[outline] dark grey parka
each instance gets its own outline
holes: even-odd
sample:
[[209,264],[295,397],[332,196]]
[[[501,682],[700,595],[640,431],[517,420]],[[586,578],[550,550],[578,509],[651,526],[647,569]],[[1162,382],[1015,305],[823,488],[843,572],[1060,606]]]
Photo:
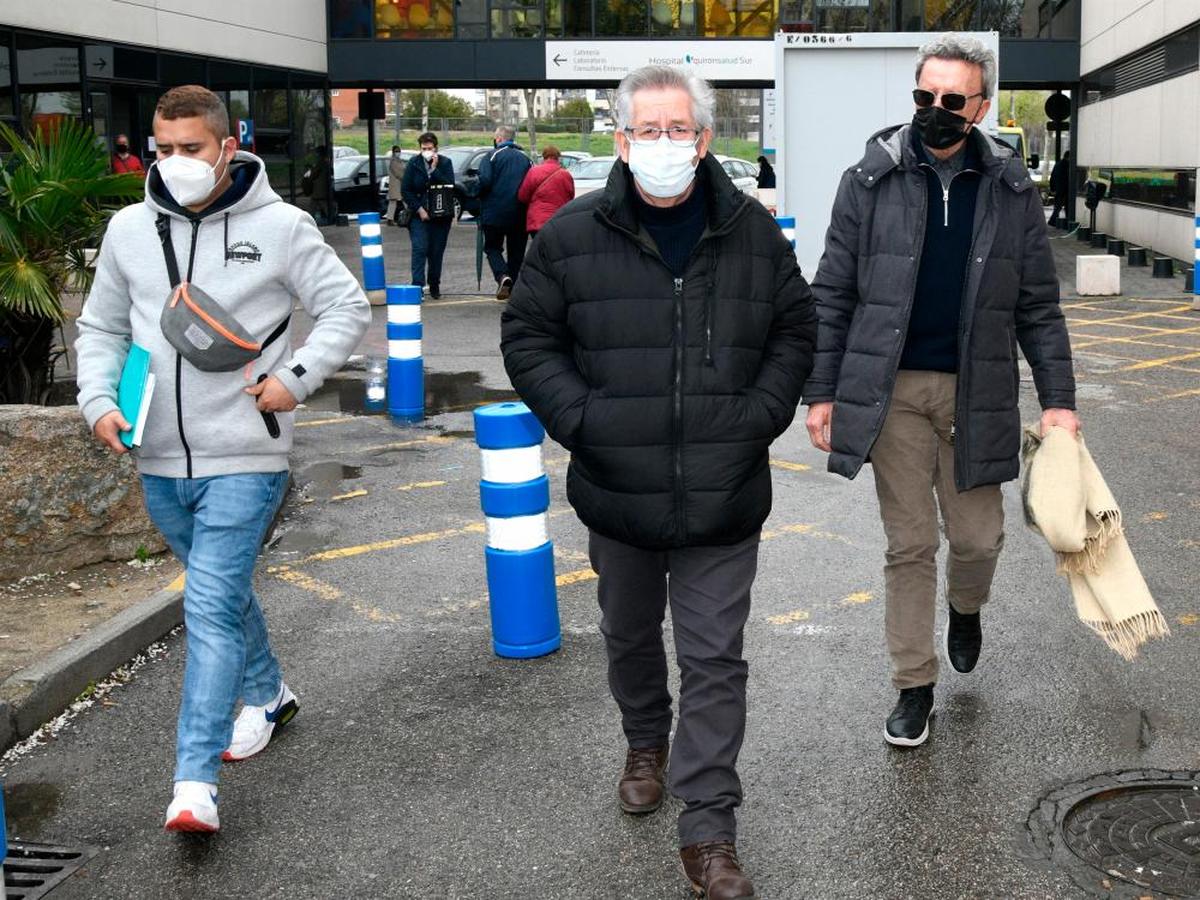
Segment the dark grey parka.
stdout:
[[637,216],[632,176],[623,161],[613,166],[606,188],[568,203],[538,232],[501,320],[501,346],[511,382],[551,436],[571,452],[567,496],[586,526],[608,537],[646,550],[737,543],[760,529],[772,506],[768,447],[790,424],[811,366],[817,325],[811,294],[779,226],[761,204],[740,193],[710,154],[698,166],[708,202],[707,225],[682,277],[675,277]]
[[[1041,407],[1075,409],[1075,389],[1068,333],[1059,303],[1059,288],[1040,200],[1021,159],[976,128],[971,130],[983,165],[960,318],[955,433],[955,481],[959,491],[1014,479],[1019,475],[1020,434],[1018,344],[1031,366]],[[820,322],[815,366],[805,388],[804,403],[834,401],[828,470],[853,479],[867,460],[887,413],[912,309],[928,209],[927,177],[916,156],[908,125],[887,128],[869,139],[864,158],[843,174],[834,205],[824,253],[812,285]]]

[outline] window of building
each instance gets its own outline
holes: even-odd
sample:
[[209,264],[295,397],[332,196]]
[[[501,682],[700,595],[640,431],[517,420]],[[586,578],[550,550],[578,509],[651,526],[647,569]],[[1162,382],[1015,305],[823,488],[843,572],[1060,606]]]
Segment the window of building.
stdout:
[[25,127],[31,131],[41,126],[50,125],[67,117],[81,118],[83,110],[80,80],[80,45],[69,41],[18,34],[16,42],[16,83],[21,86],[20,98],[21,116]]
[[542,0],[491,0],[490,9],[490,28],[492,38],[537,38],[543,36],[543,17]]
[[454,0],[383,0],[375,8],[375,37],[382,39],[396,40],[419,39],[443,39],[454,37]]
[[590,37],[592,33],[592,5],[590,0],[546,0],[546,28],[547,36],[562,37]]
[[372,15],[372,0],[330,0],[330,33],[333,38],[367,38],[371,37]]
[[11,33],[0,30],[0,119],[11,119],[14,115],[14,94],[11,52]]
[[704,0],[652,0],[650,8],[650,31],[652,35],[664,37],[693,35],[698,34],[704,7]]
[[1088,104],[1152,85],[1197,70],[1200,66],[1200,24],[1184,30],[1100,69],[1084,75],[1080,100],[1081,104]]
[[595,28],[597,36],[644,36],[648,34],[649,13],[646,0],[595,0]]
[[203,85],[207,83],[207,70],[206,59],[165,53],[160,55],[161,82],[166,87],[190,84],[198,84]]
[[1197,192],[1196,169],[1096,168],[1090,170],[1081,168],[1077,170],[1080,185],[1086,185],[1087,179],[1100,180],[1108,183],[1106,199],[1115,202],[1151,206],[1193,214],[1195,207]]

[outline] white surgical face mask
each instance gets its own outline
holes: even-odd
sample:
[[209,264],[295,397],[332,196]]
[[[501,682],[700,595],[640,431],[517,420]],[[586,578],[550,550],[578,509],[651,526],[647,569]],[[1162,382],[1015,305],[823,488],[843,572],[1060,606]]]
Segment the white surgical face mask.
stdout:
[[427,162],[432,160],[436,152],[432,150],[422,150],[421,155]]
[[683,147],[675,146],[664,133],[655,143],[646,144],[630,141],[628,164],[640,188],[649,196],[665,199],[681,195],[691,184],[695,177],[696,165],[692,162],[696,155],[695,144]]
[[[215,168],[202,159],[175,154],[158,161],[155,165],[167,189],[176,202],[183,206],[191,206],[201,203],[211,195],[218,179]],[[218,163],[224,158],[224,145],[222,145],[221,158]]]

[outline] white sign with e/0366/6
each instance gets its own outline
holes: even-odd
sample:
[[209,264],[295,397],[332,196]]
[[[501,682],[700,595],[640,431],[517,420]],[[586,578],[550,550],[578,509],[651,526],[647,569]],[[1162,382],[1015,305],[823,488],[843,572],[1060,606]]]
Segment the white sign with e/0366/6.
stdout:
[[764,40],[709,40],[698,38],[694,41],[547,41],[545,45],[547,80],[618,82],[631,71],[646,65],[665,65],[689,69],[709,81],[773,81],[775,68],[774,42]]

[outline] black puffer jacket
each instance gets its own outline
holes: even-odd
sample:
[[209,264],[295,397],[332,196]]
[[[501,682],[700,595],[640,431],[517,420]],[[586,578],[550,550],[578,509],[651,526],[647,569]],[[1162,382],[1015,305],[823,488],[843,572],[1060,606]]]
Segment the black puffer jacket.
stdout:
[[[1059,303],[1059,287],[1040,200],[1021,159],[976,129],[971,132],[984,167],[976,203],[974,236],[962,298],[956,404],[955,479],[959,491],[1016,478],[1019,472],[1020,427],[1017,344],[1030,364],[1042,408],[1075,408],[1075,389],[1069,338]],[[870,139],[864,159],[844,173],[836,196],[824,254],[813,282],[820,320],[816,365],[805,387],[805,404],[834,400],[829,470],[853,479],[867,459],[886,416],[911,312],[928,206],[926,174],[918,166],[907,125],[884,130]]]
[[735,543],[758,531],[772,506],[767,447],[790,423],[812,360],[817,325],[811,295],[778,225],[762,206],[739,192],[710,155],[698,167],[709,198],[708,224],[682,278],[676,280],[636,216],[632,178],[625,163],[616,163],[606,188],[567,204],[537,235],[502,319],[502,350],[510,380],[553,438],[572,452],[567,484],[569,498],[585,525],[614,540],[649,549]]

